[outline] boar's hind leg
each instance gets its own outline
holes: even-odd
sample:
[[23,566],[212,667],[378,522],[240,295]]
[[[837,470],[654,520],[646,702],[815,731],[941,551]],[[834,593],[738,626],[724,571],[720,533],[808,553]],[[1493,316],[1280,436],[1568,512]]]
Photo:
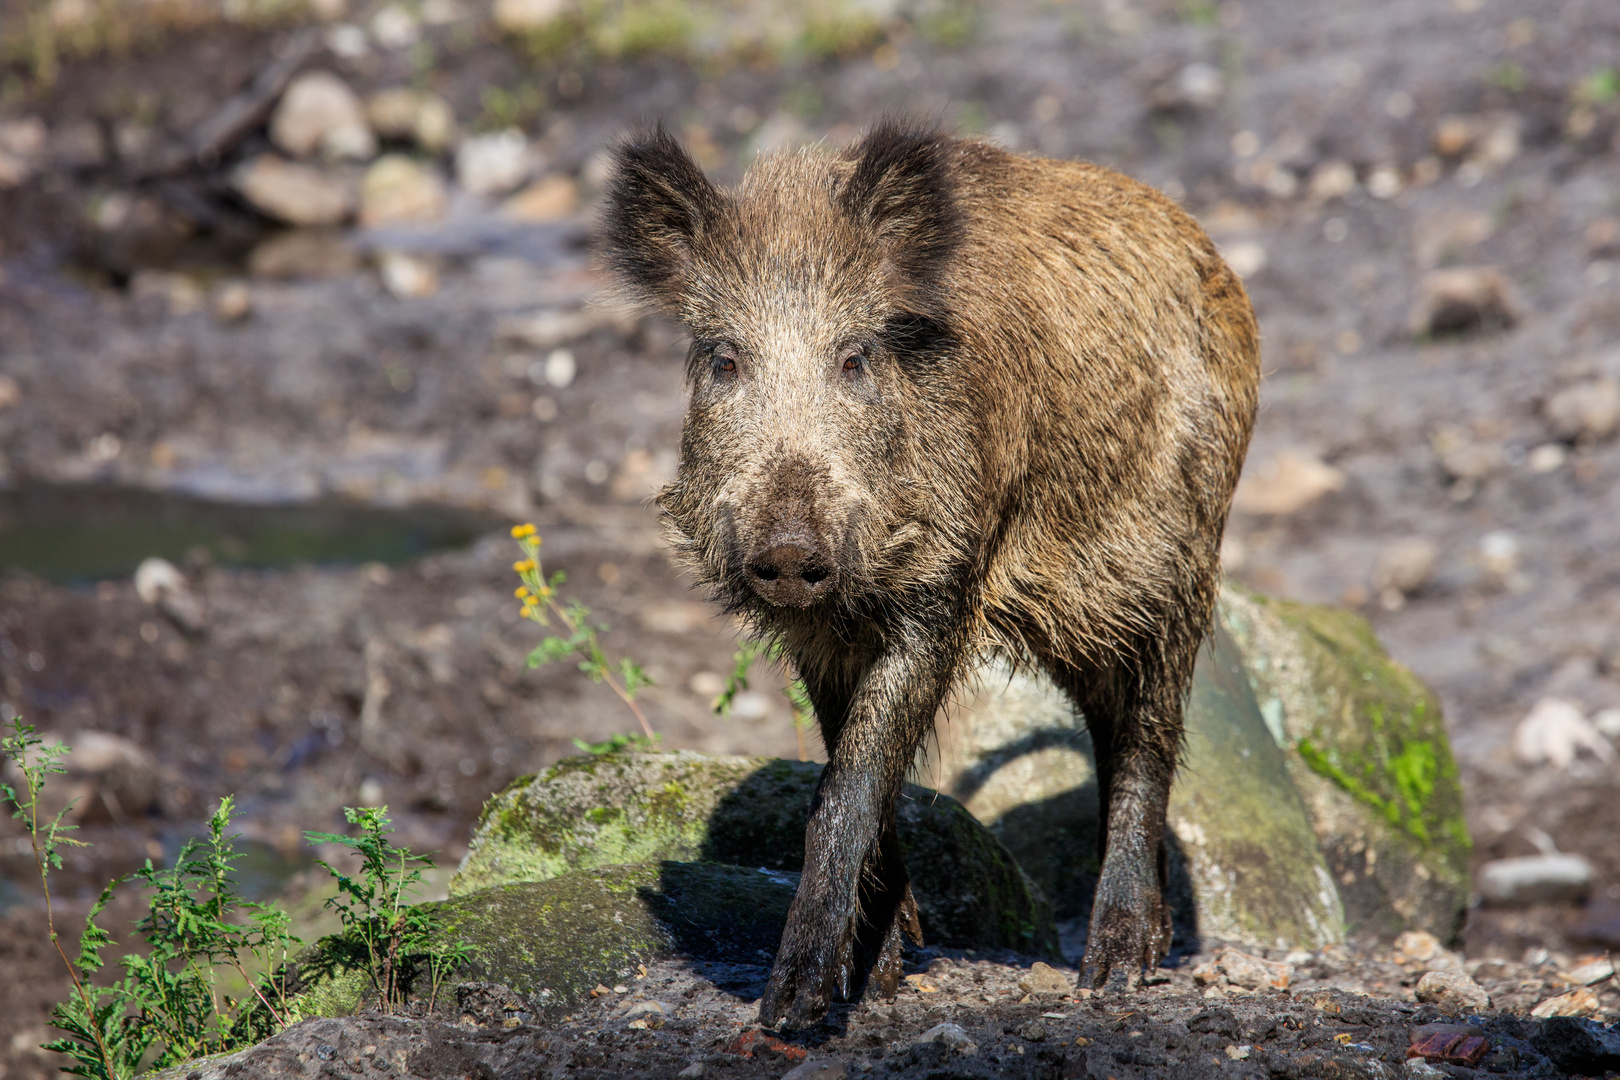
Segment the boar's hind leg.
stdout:
[[[1155,685],[1155,675],[1118,671],[1098,676],[1055,673],[1083,710],[1094,746],[1099,786],[1101,876],[1096,889],[1083,964],[1084,974],[1092,986],[1126,990],[1140,984],[1144,968],[1151,971],[1168,952],[1171,939],[1170,912],[1164,898],[1166,857],[1163,837],[1167,804],[1180,744],[1181,694],[1173,685]],[[1174,681],[1156,672],[1164,684]]]
[[936,639],[920,647],[896,648],[877,657],[863,672],[851,694],[840,694],[805,672],[830,759],[814,797],[807,829],[804,870],[759,1013],[763,1025],[802,1029],[819,1021],[833,999],[854,1000],[869,983],[881,994],[892,997],[900,981],[902,932],[921,944],[920,926],[895,831],[895,804],[907,770],[947,688],[955,659]]

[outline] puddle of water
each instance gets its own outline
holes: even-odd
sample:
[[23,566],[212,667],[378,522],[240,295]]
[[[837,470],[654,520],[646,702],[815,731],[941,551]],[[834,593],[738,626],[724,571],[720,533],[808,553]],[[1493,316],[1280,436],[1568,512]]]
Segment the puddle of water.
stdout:
[[374,507],[347,501],[266,505],[226,504],[112,485],[30,485],[0,492],[0,569],[20,569],[60,584],[128,576],[145,557],[158,556],[179,562],[201,547],[220,565],[263,568],[308,563],[402,562],[435,551],[463,546],[504,523],[493,515],[444,506]]

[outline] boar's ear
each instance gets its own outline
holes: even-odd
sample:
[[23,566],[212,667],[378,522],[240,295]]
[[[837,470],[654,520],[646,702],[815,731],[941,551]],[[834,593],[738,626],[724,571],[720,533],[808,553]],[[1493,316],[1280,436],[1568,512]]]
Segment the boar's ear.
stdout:
[[680,302],[685,272],[691,261],[694,241],[723,208],[724,198],[661,123],[631,135],[616,145],[602,224],[608,264],[638,299],[671,312]]
[[888,262],[904,292],[913,294],[910,299],[929,306],[939,277],[960,240],[962,229],[949,166],[954,142],[937,129],[912,122],[888,119],[875,126],[851,152],[855,167],[838,195],[844,210],[882,245]]

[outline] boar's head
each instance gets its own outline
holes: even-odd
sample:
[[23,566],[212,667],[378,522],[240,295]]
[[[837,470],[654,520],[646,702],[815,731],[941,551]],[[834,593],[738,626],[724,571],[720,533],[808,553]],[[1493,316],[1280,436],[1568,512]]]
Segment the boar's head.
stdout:
[[814,150],[763,157],[731,191],[715,187],[661,126],[619,144],[603,222],[608,262],[632,298],[681,322],[690,334],[688,403],[677,479],[658,497],[677,548],[724,605],[770,619],[794,608],[857,612],[936,578],[946,562],[930,541],[941,488],[962,490],[951,474],[970,456],[955,422],[972,396],[947,369],[954,348],[942,282],[963,228],[952,191],[951,158],[959,146],[934,131],[886,123],[842,156]]

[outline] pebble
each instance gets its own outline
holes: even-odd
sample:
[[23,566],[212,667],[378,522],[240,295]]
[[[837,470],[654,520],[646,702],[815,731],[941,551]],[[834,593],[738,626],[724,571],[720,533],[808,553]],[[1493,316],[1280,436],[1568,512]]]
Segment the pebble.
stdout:
[[569,218],[579,210],[580,198],[577,183],[569,177],[553,174],[531,184],[507,199],[501,206],[502,215],[513,220],[536,224],[553,222]]
[[1454,971],[1429,971],[1421,977],[1415,989],[1416,998],[1420,1002],[1434,1004],[1444,1012],[1457,1013],[1486,1008],[1490,1005],[1490,997],[1483,988],[1465,973]]
[[1184,66],[1169,79],[1153,89],[1149,96],[1151,106],[1157,110],[1206,109],[1218,104],[1225,90],[1225,80],[1220,70],[1213,65],[1201,61]]
[[1380,555],[1374,575],[1374,586],[1381,591],[1392,590],[1401,596],[1415,592],[1428,582],[1432,575],[1438,559],[1439,549],[1435,541],[1422,537],[1414,537],[1392,542]]
[[1400,934],[1393,943],[1396,951],[1408,959],[1421,962],[1431,960],[1442,951],[1443,946],[1434,935],[1426,931],[1408,930]]
[[370,29],[372,37],[385,49],[401,49],[416,43],[421,37],[420,21],[410,11],[398,4],[388,4],[378,10],[371,20]]
[[1034,995],[1044,995],[1049,994],[1066,995],[1072,991],[1073,985],[1066,976],[1043,962],[1037,961],[1032,965],[1031,969],[1018,980],[1017,986],[1026,993]]
[[458,184],[464,189],[477,195],[496,196],[505,194],[517,188],[527,179],[534,167],[534,159],[527,141],[521,132],[514,128],[498,132],[468,137],[456,149],[455,170]]
[[707,1075],[708,1071],[704,1063],[700,1061],[693,1061],[678,1073],[675,1075],[682,1080],[700,1080]]
[[391,224],[432,222],[443,218],[447,208],[447,195],[443,182],[431,168],[401,154],[388,154],[378,159],[367,171],[361,183],[359,220],[363,226],[372,227]]
[[1288,964],[1269,961],[1231,949],[1221,951],[1215,962],[1221,972],[1230,984],[1241,988],[1255,990],[1267,988],[1286,989],[1292,979],[1292,969]]
[[1244,470],[1234,497],[1233,507],[1248,513],[1283,516],[1298,512],[1328,494],[1342,489],[1346,482],[1345,474],[1307,451],[1290,448]]
[[1314,200],[1325,202],[1333,199],[1344,198],[1356,189],[1356,177],[1354,167],[1340,159],[1329,159],[1316,166],[1311,173],[1308,183],[1308,193]]
[[46,148],[48,132],[44,122],[37,117],[28,116],[16,119],[0,120],[0,190],[17,187],[31,178]]
[[1429,271],[1420,282],[1418,299],[1409,315],[1409,329],[1416,335],[1438,336],[1503,330],[1518,322],[1520,307],[1515,291],[1506,276],[1496,267],[1455,267]]
[[315,167],[292,162],[272,154],[259,154],[238,169],[233,180],[236,189],[252,205],[266,215],[287,224],[302,226],[323,226],[340,224],[350,217],[355,207],[355,198],[350,186],[342,179]]
[[1587,987],[1583,986],[1563,994],[1542,1001],[1531,1010],[1531,1015],[1541,1020],[1556,1016],[1581,1016],[1588,1015],[1598,1010],[1600,1003],[1593,991]]
[[23,397],[20,384],[12,376],[0,374],[0,411],[11,408],[19,404]]
[[252,311],[252,295],[247,283],[240,281],[227,281],[218,286],[214,292],[211,304],[214,315],[222,322],[230,323],[240,321],[248,317]]
[[440,284],[438,271],[432,260],[424,257],[396,251],[387,251],[379,254],[377,262],[379,275],[386,290],[392,295],[401,299],[429,297],[437,293]]
[[1550,396],[1543,407],[1543,415],[1554,435],[1561,439],[1597,441],[1606,438],[1620,428],[1620,381],[1605,377],[1581,381]]
[[1526,906],[1537,903],[1579,903],[1591,893],[1596,874],[1591,863],[1577,854],[1553,853],[1493,860],[1480,867],[1475,884],[1484,903],[1502,906]]
[[307,157],[319,150],[326,157],[353,160],[367,160],[376,154],[376,143],[360,99],[345,81],[330,72],[317,70],[301,74],[290,83],[272,115],[269,132],[271,140],[277,147],[293,157]]
[[541,29],[549,25],[571,7],[569,0],[496,0],[493,11],[495,23],[501,30],[514,33],[522,33]]
[[1614,977],[1616,969],[1611,959],[1603,958],[1578,966],[1567,974],[1568,980],[1577,985],[1587,986],[1599,983]]
[[374,131],[381,138],[413,142],[427,153],[437,154],[444,152],[452,143],[456,126],[453,110],[444,99],[435,95],[406,88],[393,88],[370,95],[366,103],[366,115]]
[[976,1053],[978,1048],[963,1028],[955,1023],[945,1022],[927,1030],[917,1041],[921,1043],[935,1042],[944,1044],[966,1056]]
[[807,1060],[783,1074],[781,1080],[843,1080],[846,1076],[846,1069],[843,1061],[833,1060]]
[[1242,240],[1224,246],[1223,255],[1230,269],[1240,277],[1246,280],[1251,278],[1263,270],[1267,263],[1267,252],[1262,244],[1251,240]]
[[184,630],[194,633],[201,631],[207,624],[207,612],[202,600],[192,592],[186,579],[173,564],[162,558],[150,557],[139,563],[134,576],[134,586],[137,596],[145,603],[156,607]]
[[248,270],[254,278],[278,280],[325,280],[344,276],[359,270],[360,258],[340,235],[327,230],[299,229],[272,236],[255,246],[249,257]]
[[1561,770],[1568,769],[1584,749],[1602,763],[1613,762],[1615,755],[1613,745],[1592,724],[1575,704],[1562,698],[1548,697],[1538,701],[1516,727],[1513,738],[1514,755],[1525,765],[1548,763]]

